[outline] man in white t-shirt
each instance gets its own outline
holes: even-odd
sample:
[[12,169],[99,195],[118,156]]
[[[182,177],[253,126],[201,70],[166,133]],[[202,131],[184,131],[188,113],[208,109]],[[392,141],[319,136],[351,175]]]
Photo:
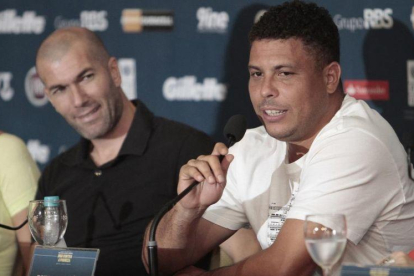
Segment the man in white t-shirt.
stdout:
[[[340,213],[346,215],[348,230],[346,251],[334,272],[339,273],[339,264],[346,262],[373,264],[395,250],[408,251],[414,247],[414,184],[408,175],[406,154],[392,128],[379,114],[364,103],[344,94],[341,84],[341,68],[339,62],[339,32],[327,10],[312,3],[293,1],[269,9],[253,27],[249,36],[251,47],[248,69],[250,73],[249,90],[253,107],[264,126],[248,131],[243,139],[228,151],[224,145],[218,144],[211,156],[201,156],[196,160],[190,160],[181,170],[178,191],[182,191],[195,180],[202,183],[174,207],[160,223],[157,233],[159,264],[161,270],[167,274],[182,270],[176,275],[312,275],[317,267],[306,250],[303,232],[305,215],[315,213]],[[250,224],[257,235],[262,251],[232,266],[208,272],[188,267],[210,250],[231,236],[245,224]],[[216,155],[226,155],[221,165]]]

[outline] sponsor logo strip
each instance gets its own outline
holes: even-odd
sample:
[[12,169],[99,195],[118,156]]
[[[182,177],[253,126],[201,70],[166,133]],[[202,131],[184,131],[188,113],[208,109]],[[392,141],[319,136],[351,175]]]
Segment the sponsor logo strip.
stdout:
[[7,9],[9,10],[0,11],[0,34],[39,34],[43,33],[46,24],[46,20],[44,16],[37,16],[35,11],[26,11],[20,16],[17,15],[17,11],[14,9]]
[[386,101],[389,100],[389,82],[382,80],[345,80],[344,84],[345,92],[351,96],[358,99],[367,100],[382,100]]
[[392,15],[393,11],[391,8],[381,9],[376,8],[372,9],[367,8],[363,10],[363,17],[345,17],[340,14],[333,15],[333,19],[339,30],[348,30],[352,32],[359,30],[376,29],[390,29],[393,27],[394,23]]
[[26,75],[25,82],[25,89],[26,95],[30,103],[35,106],[39,107],[44,105],[48,103],[48,100],[44,92],[44,86],[39,77],[34,66],[28,72]]
[[66,19],[62,16],[57,16],[54,21],[54,25],[56,29],[70,27],[83,27],[88,29],[92,31],[103,31],[107,30],[109,24],[107,17],[107,11],[103,10],[99,11],[95,11],[91,10],[92,11],[84,11],[80,12],[79,19]]
[[14,90],[11,85],[11,81],[13,77],[12,73],[10,72],[0,72],[0,98],[4,101],[9,101],[13,98],[14,94]]
[[174,23],[174,15],[173,11],[158,11],[152,10],[130,9],[123,9],[121,19],[121,24],[124,32],[135,33],[149,30],[162,31],[169,31],[173,29]]
[[228,27],[229,17],[228,13],[223,11],[221,12],[216,12],[210,7],[200,7],[197,11],[196,15],[198,20],[197,30],[200,32],[226,33]]
[[163,94],[165,99],[169,101],[216,101],[220,102],[225,100],[227,95],[227,88],[224,84],[218,83],[216,78],[205,78],[202,83],[197,83],[195,76],[185,76],[181,78],[170,77],[166,79],[163,85]]

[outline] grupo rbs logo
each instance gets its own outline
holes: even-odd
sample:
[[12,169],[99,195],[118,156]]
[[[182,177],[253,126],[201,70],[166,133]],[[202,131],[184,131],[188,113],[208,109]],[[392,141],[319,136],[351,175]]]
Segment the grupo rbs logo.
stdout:
[[97,11],[91,10],[89,11],[81,11],[79,17],[75,19],[67,19],[62,16],[57,16],[54,21],[54,25],[56,29],[70,27],[83,27],[88,29],[92,31],[103,31],[107,30],[109,24],[107,17],[107,11],[103,10]]
[[392,28],[394,23],[392,15],[394,11],[390,8],[381,9],[377,8],[371,9],[368,8],[363,10],[363,17],[345,17],[340,14],[336,14],[333,19],[339,30],[348,30],[352,32],[357,30],[376,29],[388,29]]
[[229,17],[228,13],[223,11],[219,12],[213,11],[212,7],[200,7],[197,11],[196,15],[198,20],[197,28],[199,32],[206,32],[225,33],[227,30],[229,21]]
[[17,11],[14,9],[8,9],[0,12],[0,34],[39,34],[43,33],[46,24],[46,20],[44,16],[38,16],[35,11],[25,11],[21,16],[17,15]]
[[34,66],[28,72],[26,75],[25,82],[25,89],[26,95],[28,99],[31,104],[38,107],[46,105],[48,102],[48,100],[44,92],[44,86],[39,77]]
[[170,77],[166,79],[163,85],[163,94],[165,99],[169,101],[216,101],[220,102],[226,99],[227,92],[227,88],[224,84],[218,83],[217,79],[213,78],[205,78],[202,83],[197,83],[195,76],[185,76],[180,78]]
[[11,85],[11,81],[13,77],[12,73],[10,72],[0,72],[0,98],[4,101],[9,101],[13,98],[14,94],[14,90]]

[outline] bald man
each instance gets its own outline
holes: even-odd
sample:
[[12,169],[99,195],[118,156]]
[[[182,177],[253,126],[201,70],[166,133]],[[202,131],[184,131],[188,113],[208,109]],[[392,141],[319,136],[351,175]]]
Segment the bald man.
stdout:
[[81,28],[69,28],[55,31],[41,44],[36,57],[37,72],[45,86],[45,93],[56,110],[82,137],[77,144],[53,160],[44,171],[39,182],[39,188],[36,198],[41,199],[45,196],[56,195],[67,201],[69,223],[65,238],[68,247],[88,247],[101,249],[95,275],[147,275],[141,261],[142,238],[146,226],[163,204],[175,196],[179,168],[190,159],[212,152],[213,143],[207,135],[182,124],[154,116],[143,103],[137,100],[130,102],[121,89],[121,77],[116,59],[110,56],[99,38],[91,31]]

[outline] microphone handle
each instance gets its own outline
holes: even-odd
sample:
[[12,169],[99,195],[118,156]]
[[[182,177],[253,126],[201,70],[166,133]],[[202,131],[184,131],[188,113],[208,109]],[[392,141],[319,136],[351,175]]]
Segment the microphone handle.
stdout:
[[[185,196],[196,186],[200,183],[195,181],[190,185],[173,199],[166,203],[161,209],[155,216],[152,224],[150,228],[149,240],[148,243],[147,248],[149,260],[149,267],[151,276],[158,276],[158,262],[157,247],[157,243],[155,238],[158,225],[164,215],[173,208],[173,206],[181,200]],[[230,148],[235,142],[234,136],[228,136],[228,144]],[[220,162],[224,159],[224,155],[219,156]]]

